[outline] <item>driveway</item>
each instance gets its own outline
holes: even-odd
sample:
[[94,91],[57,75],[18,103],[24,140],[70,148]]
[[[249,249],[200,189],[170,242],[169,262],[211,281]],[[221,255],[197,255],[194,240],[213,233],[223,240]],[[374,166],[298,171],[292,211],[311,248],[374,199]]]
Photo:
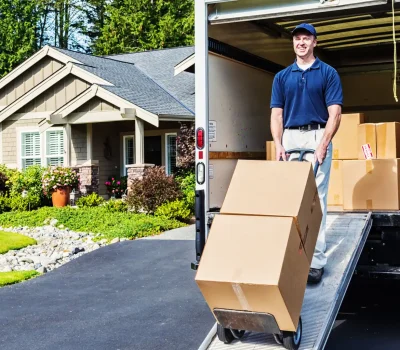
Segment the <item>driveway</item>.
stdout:
[[195,272],[190,269],[190,263],[195,256],[194,245],[194,226],[172,231],[155,239],[146,239],[116,243],[87,254],[47,274],[26,282],[0,289],[0,348],[6,350],[39,350],[94,349],[98,350],[149,349],[197,349],[214,324],[214,319],[194,281]]

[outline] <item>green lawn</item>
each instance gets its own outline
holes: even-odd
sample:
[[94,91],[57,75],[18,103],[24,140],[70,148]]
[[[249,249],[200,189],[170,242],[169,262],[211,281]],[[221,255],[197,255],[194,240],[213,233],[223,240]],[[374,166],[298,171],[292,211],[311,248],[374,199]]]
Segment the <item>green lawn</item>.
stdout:
[[0,287],[4,287],[4,286],[20,282],[31,278],[40,274],[36,271],[13,271],[11,272],[0,272]]
[[27,246],[37,244],[36,240],[33,239],[27,236],[11,232],[0,231],[0,254],[6,253],[7,251],[11,250],[15,250],[23,248]]

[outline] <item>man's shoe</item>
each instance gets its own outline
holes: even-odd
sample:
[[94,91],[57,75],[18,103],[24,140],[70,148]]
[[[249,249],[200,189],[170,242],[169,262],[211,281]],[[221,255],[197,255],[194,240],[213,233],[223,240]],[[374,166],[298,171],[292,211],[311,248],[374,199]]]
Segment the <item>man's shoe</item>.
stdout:
[[323,273],[324,273],[324,268],[319,269],[311,268],[310,267],[308,278],[308,283],[314,284],[318,284],[321,281]]

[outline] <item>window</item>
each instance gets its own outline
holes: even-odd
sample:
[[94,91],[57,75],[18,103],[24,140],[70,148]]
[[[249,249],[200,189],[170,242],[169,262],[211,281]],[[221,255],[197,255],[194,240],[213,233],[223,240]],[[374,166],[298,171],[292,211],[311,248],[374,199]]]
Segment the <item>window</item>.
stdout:
[[177,148],[176,144],[177,140],[177,135],[178,134],[175,133],[171,134],[166,134],[166,171],[168,175],[172,174],[175,172],[176,168]]
[[124,174],[122,175],[126,176],[127,174],[127,170],[126,166],[135,163],[135,151],[134,140],[134,136],[124,136]]
[[22,148],[21,151],[21,165],[23,170],[32,165],[41,165],[41,140],[39,132],[22,132],[21,135]]
[[61,128],[52,128],[41,134],[36,130],[22,128],[18,135],[19,135],[19,167],[23,169],[33,165],[50,166],[65,166],[65,154],[64,149],[65,139],[64,130]]
[[46,132],[46,166],[64,166],[64,134],[63,130],[50,130]]

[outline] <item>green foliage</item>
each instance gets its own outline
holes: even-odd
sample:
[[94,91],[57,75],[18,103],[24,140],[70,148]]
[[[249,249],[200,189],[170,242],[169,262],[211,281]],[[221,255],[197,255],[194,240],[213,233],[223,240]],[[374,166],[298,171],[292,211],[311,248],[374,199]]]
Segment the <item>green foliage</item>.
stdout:
[[10,250],[17,250],[25,247],[30,245],[34,245],[38,243],[37,242],[36,240],[24,235],[19,234],[12,232],[0,231],[0,254],[3,254]]
[[14,284],[29,279],[38,275],[40,275],[37,271],[31,270],[29,271],[20,271],[4,272],[0,272],[0,287],[5,287],[3,286]]
[[180,198],[182,194],[177,183],[172,175],[166,175],[164,167],[156,166],[146,169],[141,180],[137,179],[133,181],[130,193],[127,200],[129,205],[133,210],[138,211],[144,210],[144,212],[153,214],[159,206],[167,202]]
[[13,227],[24,226],[33,227],[42,226],[46,220],[53,219],[57,219],[59,224],[64,226],[74,231],[78,231],[96,233],[100,234],[99,238],[104,237],[110,239],[117,237],[138,238],[158,234],[164,231],[185,226],[185,224],[175,220],[167,220],[163,218],[142,214],[136,214],[128,212],[110,212],[105,208],[101,206],[99,207],[88,207],[80,209],[68,207],[59,208],[51,207],[44,207],[34,211],[29,212],[27,211],[23,212],[7,213],[0,214],[0,226],[5,227]]
[[16,174],[20,173],[19,172],[17,169],[13,169],[9,168],[5,165],[4,164],[0,164],[0,173],[4,174],[7,178],[5,185],[6,187],[6,192],[8,192],[11,190],[12,184],[12,179],[15,178]]
[[194,0],[182,0],[178,1],[162,0],[122,0],[111,2],[106,8],[107,15],[104,19],[104,25],[101,29],[101,34],[95,42],[93,48],[95,54],[101,55],[139,51],[172,47],[193,45],[194,41]]
[[195,177],[195,173],[191,170],[186,170],[176,176],[176,179],[179,184],[181,190],[183,194],[183,199],[186,205],[190,210],[191,214],[195,213],[194,212],[195,202],[195,190],[196,186]]
[[13,69],[23,61],[31,56],[37,50],[37,28],[39,21],[42,7],[39,0],[0,0],[0,41],[1,45],[0,56],[0,78]]
[[38,195],[31,193],[28,192],[28,194],[26,197],[22,197],[22,195],[18,194],[11,195],[10,200],[10,207],[12,211],[28,211],[36,209],[40,207],[41,205],[41,199]]
[[8,198],[10,197],[4,195],[0,195],[0,214],[4,212],[7,212],[11,210],[11,198]]
[[107,201],[101,206],[108,212],[127,212],[128,210],[128,205],[126,201],[119,199],[112,199]]
[[105,199],[100,196],[96,193],[93,193],[88,195],[80,197],[76,202],[76,203],[78,207],[95,207],[100,205],[104,203]]
[[192,216],[191,211],[188,207],[185,201],[181,200],[174,200],[176,201],[166,203],[157,208],[155,215],[166,219],[175,219],[180,221],[184,221],[188,220]]
[[119,179],[115,177],[113,177],[109,178],[109,180],[105,182],[107,189],[108,194],[112,196],[113,195],[117,198],[121,198],[121,197],[125,192],[127,188],[127,176],[124,176]]
[[[59,188],[63,188],[67,186],[71,188],[77,188],[79,181],[79,175],[72,168],[66,167],[56,166],[58,167],[50,167],[46,169],[46,170],[42,172],[41,181],[44,194],[51,194],[55,190]],[[30,168],[26,169],[29,170]]]

